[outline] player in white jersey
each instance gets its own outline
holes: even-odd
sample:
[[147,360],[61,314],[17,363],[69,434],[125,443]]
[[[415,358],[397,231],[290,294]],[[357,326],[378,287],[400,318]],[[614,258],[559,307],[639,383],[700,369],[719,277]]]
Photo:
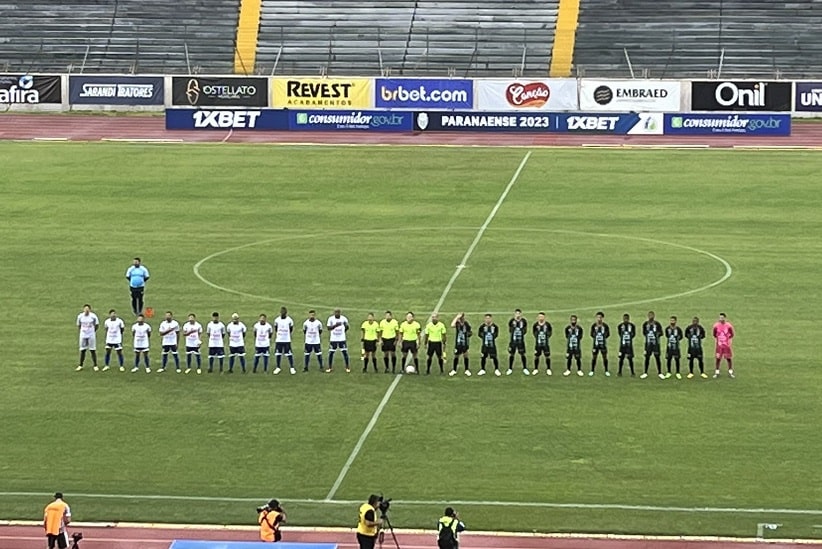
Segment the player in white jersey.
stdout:
[[207,324],[206,328],[206,332],[208,336],[209,373],[213,372],[214,359],[219,358],[219,370],[222,374],[225,353],[224,344],[224,339],[226,331],[225,325],[220,321],[218,312],[212,313],[212,321]]
[[244,323],[240,322],[240,318],[237,313],[233,313],[231,322],[227,324],[226,329],[229,340],[229,373],[233,373],[235,357],[239,358],[240,363],[243,373],[246,373],[245,344],[244,340],[247,329]]
[[85,304],[81,313],[77,315],[76,323],[79,335],[79,348],[80,352],[79,365],[75,371],[82,371],[87,351],[90,351],[92,359],[94,372],[98,370],[96,351],[96,332],[99,327],[99,320],[96,314],[92,312],[90,304]]
[[346,342],[346,333],[349,328],[349,323],[347,318],[341,314],[341,309],[335,309],[332,315],[328,318],[327,325],[330,332],[329,343],[328,369],[325,371],[329,373],[333,371],[333,361],[334,355],[337,350],[341,350],[344,360],[346,373],[350,373],[349,358]]
[[109,311],[109,316],[104,322],[104,327],[106,331],[105,354],[103,371],[110,370],[110,359],[112,350],[116,351],[119,362],[119,367],[121,372],[125,370],[124,364],[123,345],[123,334],[125,329],[125,325],[123,320],[117,316],[116,311],[113,309]]
[[185,337],[186,349],[186,368],[185,373],[188,374],[191,370],[192,356],[196,356],[197,370],[197,374],[201,374],[201,359],[200,348],[202,343],[201,338],[203,331],[203,327],[196,319],[196,315],[192,313],[188,315],[188,320],[182,327],[183,333]]
[[253,369],[253,373],[256,373],[258,366],[260,357],[263,357],[263,368],[265,373],[268,373],[271,339],[273,332],[273,328],[271,324],[267,322],[267,315],[261,314],[258,321],[253,327],[253,331],[255,339],[255,352]]
[[273,373],[278,374],[281,370],[281,359],[284,354],[289,361],[290,371],[291,375],[296,374],[296,370],[294,364],[291,342],[294,323],[290,316],[288,316],[286,307],[281,307],[280,316],[274,320],[275,330],[275,356],[276,366]]
[[165,371],[168,359],[168,355],[170,352],[173,356],[177,373],[181,372],[178,350],[180,327],[179,323],[174,319],[172,311],[166,311],[164,320],[161,323],[158,330],[162,338],[162,365],[158,372],[161,373]]
[[310,355],[313,353],[316,357],[319,365],[320,371],[323,371],[323,359],[321,345],[321,336],[323,329],[323,325],[321,321],[317,319],[315,310],[309,310],[309,318],[303,323],[303,330],[305,338],[304,355],[304,372],[309,372]]
[[137,316],[137,322],[132,325],[132,329],[135,357],[134,366],[131,371],[133,374],[139,370],[139,363],[141,355],[144,359],[145,369],[146,373],[151,373],[149,358],[149,346],[151,331],[151,326],[144,321],[144,316],[141,314]]

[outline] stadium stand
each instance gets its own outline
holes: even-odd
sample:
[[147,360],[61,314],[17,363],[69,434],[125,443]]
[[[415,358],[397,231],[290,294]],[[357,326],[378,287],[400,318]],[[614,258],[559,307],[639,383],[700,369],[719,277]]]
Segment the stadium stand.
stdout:
[[66,0],[53,1],[37,0],[19,1],[0,0],[0,70],[55,71],[114,72],[119,73],[142,72],[186,73],[190,67],[193,72],[233,73],[234,48],[239,12],[239,0]]
[[663,77],[700,77],[717,76],[722,58],[720,77],[817,77],[822,71],[822,43],[817,36],[822,25],[822,3],[817,0],[792,0],[786,3],[769,0],[717,0],[711,1],[647,0],[582,0],[574,56],[574,63],[577,75],[630,76],[626,51],[636,76]]
[[509,0],[393,1],[366,3],[350,0],[263,0],[257,59],[259,72],[282,74],[356,74],[373,75],[382,74],[403,75],[510,76],[515,73],[540,76],[548,73],[557,15],[557,0]]

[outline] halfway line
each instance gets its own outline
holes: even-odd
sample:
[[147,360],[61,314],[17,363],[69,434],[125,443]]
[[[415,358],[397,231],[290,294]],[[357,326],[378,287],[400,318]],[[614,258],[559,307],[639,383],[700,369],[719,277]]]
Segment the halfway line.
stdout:
[[[432,314],[438,312],[451,290],[454,283],[470,258],[488,227],[516,182],[529,159],[532,153],[530,149],[525,155],[491,211],[479,229],[475,237],[448,282],[434,308]],[[403,375],[397,375],[387,390],[383,398],[356,444],[326,497],[324,501],[329,502],[333,499],[370,433],[373,429],[381,414]]]
[[484,222],[479,229],[474,239],[457,267],[448,282],[433,310],[434,313],[438,312],[451,290],[454,283],[461,273],[463,269],[467,266],[467,262],[473,253],[488,227],[496,215],[502,204],[517,181],[522,171],[530,158],[532,151],[529,150],[523,158],[508,184]]

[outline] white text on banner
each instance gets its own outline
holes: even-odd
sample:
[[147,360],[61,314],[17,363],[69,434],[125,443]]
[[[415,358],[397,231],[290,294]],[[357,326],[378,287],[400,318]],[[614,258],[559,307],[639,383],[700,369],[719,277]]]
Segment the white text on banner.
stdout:
[[579,92],[580,109],[584,111],[620,111],[680,112],[681,107],[681,83],[677,81],[645,80],[599,80],[581,79],[580,83]]
[[577,95],[577,81],[573,79],[559,79],[529,80],[515,80],[483,79],[475,80],[476,110],[496,111],[519,110],[574,111],[579,109]]

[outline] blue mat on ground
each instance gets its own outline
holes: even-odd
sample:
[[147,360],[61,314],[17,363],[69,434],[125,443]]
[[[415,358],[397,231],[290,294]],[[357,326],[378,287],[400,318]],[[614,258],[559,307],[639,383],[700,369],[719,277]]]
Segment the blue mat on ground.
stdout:
[[303,543],[281,542],[276,543],[256,542],[211,541],[199,540],[174,540],[169,549],[258,549],[276,547],[283,549],[337,549],[337,545],[332,543]]

